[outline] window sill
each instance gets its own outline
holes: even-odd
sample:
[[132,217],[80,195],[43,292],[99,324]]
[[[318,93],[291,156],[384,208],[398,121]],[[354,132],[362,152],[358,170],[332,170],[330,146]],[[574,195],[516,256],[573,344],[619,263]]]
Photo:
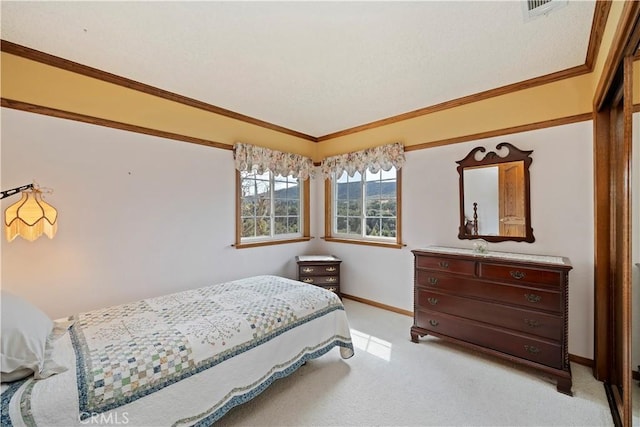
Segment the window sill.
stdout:
[[323,239],[328,242],[345,243],[363,245],[379,247],[398,249],[402,248],[407,245],[397,243],[375,242],[377,241],[361,240],[350,239],[336,238],[327,236]]
[[256,247],[273,245],[294,243],[307,241],[311,240],[311,237],[301,237],[301,238],[278,240],[274,240],[264,241],[249,243],[237,243],[233,245],[236,249],[242,249]]

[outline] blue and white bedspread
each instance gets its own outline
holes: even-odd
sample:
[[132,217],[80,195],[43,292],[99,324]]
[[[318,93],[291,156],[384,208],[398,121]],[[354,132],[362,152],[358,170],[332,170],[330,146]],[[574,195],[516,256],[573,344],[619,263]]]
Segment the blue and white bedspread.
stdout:
[[336,295],[318,287],[275,276],[258,276],[79,314],[68,334],[56,342],[54,358],[69,367],[69,371],[41,380],[30,379],[9,385],[3,384],[2,402],[3,424],[9,422],[15,426],[54,426],[109,425],[156,426],[209,425],[221,417],[230,409],[255,397],[276,379],[287,376],[308,360],[322,355],[338,346],[343,358],[352,357],[353,350],[347,318],[342,303]]

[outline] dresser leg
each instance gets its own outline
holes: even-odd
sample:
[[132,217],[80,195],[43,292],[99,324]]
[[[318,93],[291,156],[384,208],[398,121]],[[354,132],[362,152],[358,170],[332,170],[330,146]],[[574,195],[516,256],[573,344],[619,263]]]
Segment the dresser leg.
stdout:
[[571,378],[567,378],[559,377],[557,379],[557,391],[564,394],[571,396],[573,396],[573,394],[571,390],[572,386],[572,382]]
[[424,336],[426,334],[422,334],[418,333],[412,326],[411,330],[410,335],[411,333],[411,341],[415,343],[417,343],[419,342],[419,338],[420,336]]

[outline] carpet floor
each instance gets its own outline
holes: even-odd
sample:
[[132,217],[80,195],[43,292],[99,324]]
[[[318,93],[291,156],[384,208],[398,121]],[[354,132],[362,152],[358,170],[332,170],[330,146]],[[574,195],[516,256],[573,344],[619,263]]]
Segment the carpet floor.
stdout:
[[570,397],[557,392],[554,382],[538,373],[489,356],[467,350],[432,337],[423,337],[418,344],[409,341],[412,318],[349,300],[344,300],[356,352],[352,359],[342,360],[337,349],[308,363],[288,377],[277,381],[253,400],[232,410],[216,424],[223,426],[520,426],[612,426],[613,422],[602,383],[594,379],[588,367],[572,364],[574,397]]

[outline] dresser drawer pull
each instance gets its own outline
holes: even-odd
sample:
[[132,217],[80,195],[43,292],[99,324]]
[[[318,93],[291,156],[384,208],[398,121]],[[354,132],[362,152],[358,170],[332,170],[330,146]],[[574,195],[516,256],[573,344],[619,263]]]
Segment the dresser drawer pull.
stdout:
[[539,354],[541,351],[538,347],[534,346],[526,345],[524,345],[525,350],[530,353],[533,354]]
[[312,267],[303,267],[302,270],[304,273],[310,273],[314,271],[314,268]]
[[330,288],[325,288],[328,290],[335,293],[337,289],[336,287],[328,287]]
[[430,320],[429,323],[430,325],[435,327],[439,325],[439,322],[436,320]]
[[302,279],[303,282],[308,283],[313,283],[314,281],[314,279],[312,278],[306,278]]
[[527,301],[534,303],[537,303],[541,301],[542,297],[538,295],[532,294],[527,294],[523,294]]
[[430,299],[429,297],[427,301],[432,305],[436,305],[438,303],[438,299],[437,298],[433,298],[431,297]]
[[326,266],[325,271],[330,272],[334,272],[338,269],[335,267],[327,267]]
[[336,282],[338,280],[334,277],[329,277],[325,279],[327,280],[326,281],[330,283]]
[[436,285],[438,282],[438,278],[434,277],[429,277],[427,280],[429,284],[434,285]]
[[516,271],[510,271],[510,275],[514,278],[519,280],[525,278],[526,274],[523,272],[515,270]]
[[442,268],[449,268],[449,263],[446,261],[439,261],[438,265]]
[[541,326],[540,322],[534,319],[526,319],[525,317],[524,322],[528,327],[536,328]]

